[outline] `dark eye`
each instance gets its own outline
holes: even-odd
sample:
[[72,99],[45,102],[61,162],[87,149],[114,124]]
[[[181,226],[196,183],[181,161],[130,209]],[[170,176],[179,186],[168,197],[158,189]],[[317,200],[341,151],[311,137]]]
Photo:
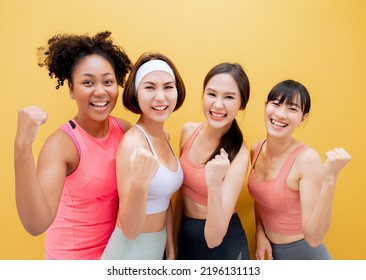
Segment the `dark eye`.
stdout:
[[215,93],[211,92],[206,92],[206,95],[213,97],[217,96],[216,95]]
[[106,80],[105,83],[106,85],[110,85],[114,84],[114,81],[112,80]]
[[94,85],[93,84],[91,81],[87,80],[85,82],[84,80],[82,84],[88,86]]

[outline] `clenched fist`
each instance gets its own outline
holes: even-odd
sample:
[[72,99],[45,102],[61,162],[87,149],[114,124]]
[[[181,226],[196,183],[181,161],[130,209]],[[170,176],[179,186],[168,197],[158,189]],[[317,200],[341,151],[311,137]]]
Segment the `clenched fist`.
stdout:
[[220,154],[216,155],[214,159],[211,160],[206,164],[205,169],[206,185],[207,183],[208,188],[215,188],[221,185],[223,181],[227,171],[230,165],[230,162],[228,158],[228,155],[224,149],[220,149]]
[[48,115],[44,110],[37,106],[31,106],[18,110],[18,123],[16,139],[21,142],[26,142],[33,143],[37,135],[40,125],[44,124],[47,120]]
[[142,147],[138,147],[134,149],[134,150],[130,158],[131,169],[131,173],[132,181],[136,182],[139,185],[143,186],[147,188],[155,174],[160,164],[158,158],[149,151]]

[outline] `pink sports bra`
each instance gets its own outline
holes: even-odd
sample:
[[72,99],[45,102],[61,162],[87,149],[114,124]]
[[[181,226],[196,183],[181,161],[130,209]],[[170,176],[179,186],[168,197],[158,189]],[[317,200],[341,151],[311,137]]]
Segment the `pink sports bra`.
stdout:
[[304,143],[294,150],[282,166],[279,173],[275,179],[261,181],[256,178],[255,171],[255,165],[262,148],[265,141],[263,141],[255,152],[252,161],[252,168],[249,175],[248,182],[248,188],[251,195],[255,201],[257,212],[258,210],[264,228],[276,233],[286,235],[296,235],[302,233],[301,209],[299,192],[291,188],[286,184],[286,180],[296,158],[301,151],[307,147]]
[[207,202],[208,196],[207,186],[205,176],[205,164],[197,164],[191,161],[189,156],[190,148],[193,142],[197,136],[199,132],[207,122],[204,122],[198,126],[188,140],[188,142],[184,145],[180,159],[181,166],[184,174],[183,184],[181,188],[182,193],[190,199],[195,202],[202,205],[207,206]]

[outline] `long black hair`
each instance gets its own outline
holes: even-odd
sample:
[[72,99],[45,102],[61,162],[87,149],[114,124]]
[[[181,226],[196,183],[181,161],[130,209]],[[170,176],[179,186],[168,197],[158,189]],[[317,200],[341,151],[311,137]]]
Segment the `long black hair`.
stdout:
[[[207,74],[204,80],[203,87],[204,89],[211,78],[216,75],[224,73],[230,74],[236,82],[239,89],[241,99],[241,103],[240,110],[244,110],[249,100],[250,94],[250,85],[249,80],[244,70],[240,64],[236,63],[222,63],[213,67]],[[228,155],[230,162],[235,158],[239,151],[242,145],[243,141],[243,135],[240,128],[237,123],[236,119],[234,119],[229,129],[221,138],[218,145],[212,154],[211,154],[206,162],[207,162],[214,158],[218,154],[220,154],[220,149],[224,148]]]

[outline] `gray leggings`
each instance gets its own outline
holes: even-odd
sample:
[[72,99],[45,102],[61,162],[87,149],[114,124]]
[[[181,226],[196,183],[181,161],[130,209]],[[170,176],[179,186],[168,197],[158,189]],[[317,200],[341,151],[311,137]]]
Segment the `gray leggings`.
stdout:
[[333,260],[323,243],[315,248],[311,247],[303,238],[301,240],[286,244],[272,244],[272,254],[274,260]]
[[162,260],[163,258],[166,245],[166,231],[165,227],[161,232],[144,233],[140,233],[136,239],[132,240],[127,239],[123,234],[121,229],[117,225],[112,234],[101,258],[103,260]]

